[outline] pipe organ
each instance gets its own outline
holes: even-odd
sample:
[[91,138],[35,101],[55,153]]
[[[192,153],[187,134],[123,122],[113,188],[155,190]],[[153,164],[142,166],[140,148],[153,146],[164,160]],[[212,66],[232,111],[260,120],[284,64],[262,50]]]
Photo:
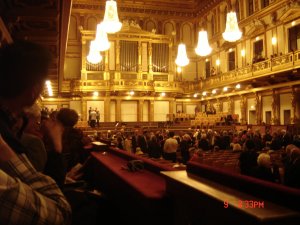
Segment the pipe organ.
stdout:
[[[173,71],[175,70],[169,69],[174,65],[171,59],[172,57],[172,37],[167,35],[160,35],[142,30],[139,26],[133,23],[123,22],[123,26],[121,31],[115,34],[109,34],[108,37],[111,44],[110,49],[105,52],[100,52],[103,58],[101,62],[97,64],[91,64],[86,59],[86,55],[82,54],[82,73],[81,80],[127,80],[136,81],[140,80],[156,82],[157,81],[172,81],[174,76]],[[95,31],[85,30],[81,29],[82,43],[82,53],[88,53],[90,41],[95,38]],[[111,85],[115,84],[111,81]]]

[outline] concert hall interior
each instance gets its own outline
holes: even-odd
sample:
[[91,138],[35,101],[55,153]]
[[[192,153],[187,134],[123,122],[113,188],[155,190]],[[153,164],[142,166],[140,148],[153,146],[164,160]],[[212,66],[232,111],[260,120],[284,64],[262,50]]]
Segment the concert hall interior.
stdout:
[[[22,40],[35,43],[44,47],[51,53],[52,59],[42,91],[34,105],[38,113],[38,128],[30,135],[36,135],[44,144],[45,157],[41,160],[41,154],[27,156],[35,169],[53,178],[63,192],[73,211],[72,222],[65,220],[64,224],[78,224],[189,225],[238,225],[296,225],[300,220],[300,0],[28,0],[0,0],[0,49]],[[62,150],[58,153],[62,163],[54,172],[54,166],[49,166],[46,158],[52,159],[48,137],[42,133],[43,124],[50,120],[61,125],[62,133],[61,139]],[[0,93],[0,134],[3,134],[2,110],[6,109]],[[20,114],[27,117],[25,125],[33,118],[33,112],[26,108]],[[0,221],[2,220],[1,201],[3,194],[0,187]],[[22,136],[17,131],[16,137],[24,147]],[[19,128],[24,134],[33,131]],[[0,173],[3,164],[0,156]]]

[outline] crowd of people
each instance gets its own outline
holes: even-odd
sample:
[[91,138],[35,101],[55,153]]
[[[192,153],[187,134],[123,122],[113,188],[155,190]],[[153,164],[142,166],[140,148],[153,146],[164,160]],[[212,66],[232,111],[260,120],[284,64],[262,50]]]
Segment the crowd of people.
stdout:
[[[279,166],[285,170],[283,183],[289,186],[300,188],[300,149],[300,140],[297,135],[293,136],[284,129],[271,133],[267,130],[263,136],[259,130],[254,131],[250,129],[241,131],[233,130],[216,131],[211,129],[196,129],[186,133],[180,132],[175,135],[173,131],[163,130],[155,132],[144,131],[140,129],[135,129],[133,136],[129,133],[126,134],[122,128],[114,134],[110,134],[113,143],[120,149],[136,154],[146,154],[151,158],[162,158],[176,162],[186,164],[191,158],[196,159],[201,159],[202,152],[216,152],[222,150],[231,151],[239,155],[239,165],[241,174],[247,175],[274,182],[281,182],[279,171]],[[280,165],[277,165],[272,162],[270,154],[279,152],[281,159]]]

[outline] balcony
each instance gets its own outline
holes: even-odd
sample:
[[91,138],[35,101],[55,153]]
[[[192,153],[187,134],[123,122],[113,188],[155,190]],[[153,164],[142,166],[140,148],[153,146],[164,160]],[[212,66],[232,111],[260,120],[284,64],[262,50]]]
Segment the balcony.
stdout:
[[210,89],[217,88],[221,86],[227,85],[248,80],[251,80],[262,77],[296,69],[300,67],[300,51],[296,51],[298,52],[290,53],[283,55],[252,64],[241,68],[237,68],[236,70],[220,74],[209,78],[203,81],[201,86],[207,88],[205,89]]

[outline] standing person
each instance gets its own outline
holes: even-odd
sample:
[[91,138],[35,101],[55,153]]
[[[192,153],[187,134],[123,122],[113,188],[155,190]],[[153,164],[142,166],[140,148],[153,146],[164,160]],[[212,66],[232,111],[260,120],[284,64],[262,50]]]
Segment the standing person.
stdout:
[[[25,41],[20,41],[12,44],[3,45],[0,49],[0,150],[0,218],[1,224],[8,224],[13,225],[22,224],[26,225],[45,224],[59,225],[62,224],[70,224],[71,210],[67,201],[55,182],[49,177],[37,172],[33,167],[24,154],[25,148],[13,134],[11,129],[15,121],[14,117],[20,113],[24,108],[32,105],[40,95],[44,86],[51,58],[49,52],[39,45]],[[53,138],[55,145],[61,145],[61,134],[55,125],[49,131]]]
[[100,113],[98,109],[97,111],[97,107],[95,110],[96,114],[96,124],[98,128],[100,124]]
[[93,129],[96,125],[96,111],[92,109],[90,113],[90,125]]
[[89,107],[88,114],[89,118],[88,116],[88,125],[92,126],[91,125],[90,123],[91,121],[91,117],[92,107]]
[[170,131],[169,134],[169,138],[165,141],[163,149],[163,155],[164,159],[168,160],[172,160],[172,162],[176,162],[177,159],[176,154],[178,146],[178,142],[177,141],[174,137],[174,135],[175,135],[173,131]]

